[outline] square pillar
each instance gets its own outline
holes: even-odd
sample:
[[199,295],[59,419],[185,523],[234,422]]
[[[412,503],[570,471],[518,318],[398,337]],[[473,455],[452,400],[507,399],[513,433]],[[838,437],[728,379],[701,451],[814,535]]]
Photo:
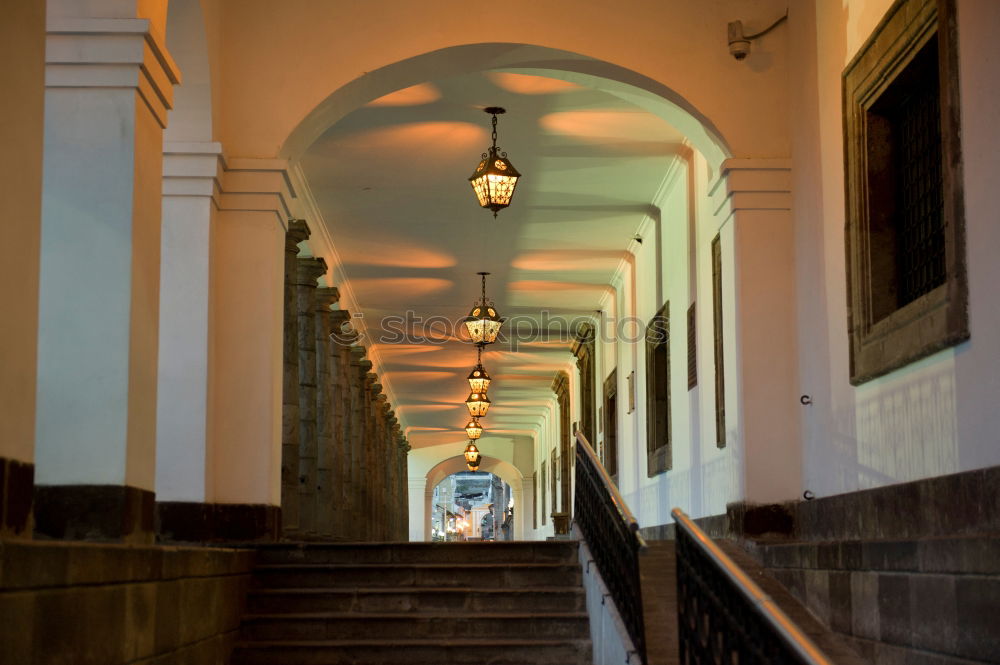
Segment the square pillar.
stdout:
[[54,538],[109,538],[140,542],[152,541],[155,462],[162,156],[162,134],[179,74],[162,40],[162,33],[143,18],[111,18],[87,16],[87,10],[100,11],[87,3],[51,3],[47,20],[44,173],[43,185],[36,428],[36,530]]

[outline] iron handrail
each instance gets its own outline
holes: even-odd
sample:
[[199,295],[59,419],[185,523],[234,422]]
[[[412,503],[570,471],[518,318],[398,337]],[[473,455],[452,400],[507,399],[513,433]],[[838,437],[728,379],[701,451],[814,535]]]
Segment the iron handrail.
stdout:
[[639,552],[647,547],[638,530],[638,523],[626,504],[591,446],[582,433],[577,433],[575,450],[576,464],[575,474],[576,484],[574,504],[574,520],[587,546],[641,662],[645,662],[645,637],[639,568]]
[[622,519],[639,542],[640,549],[647,549],[647,543],[638,531],[639,527],[638,522],[631,512],[597,454],[589,443],[583,433],[578,431],[576,435],[576,441],[598,473],[600,478],[614,505]]
[[756,608],[759,614],[779,638],[804,665],[833,665],[830,661],[808,636],[803,633],[760,587],[719,548],[717,544],[710,538],[679,508],[673,508],[672,513],[678,529],[682,530],[718,568],[752,607]]

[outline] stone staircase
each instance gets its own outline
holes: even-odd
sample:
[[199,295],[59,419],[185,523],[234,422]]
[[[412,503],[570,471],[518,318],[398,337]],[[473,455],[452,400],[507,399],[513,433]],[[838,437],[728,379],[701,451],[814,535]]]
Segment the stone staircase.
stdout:
[[231,660],[232,665],[364,665],[373,664],[580,665],[591,663],[591,645],[576,542],[515,542],[505,543],[280,544],[260,547],[238,641]]

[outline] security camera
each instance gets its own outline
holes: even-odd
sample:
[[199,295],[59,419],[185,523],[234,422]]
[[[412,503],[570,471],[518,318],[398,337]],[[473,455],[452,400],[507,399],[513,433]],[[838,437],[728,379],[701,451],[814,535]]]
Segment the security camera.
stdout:
[[744,34],[741,20],[728,23],[728,42],[730,54],[738,61],[745,59],[749,54],[751,45],[750,40]]
[[751,41],[767,34],[780,24],[787,19],[787,12],[768,27],[761,31],[750,35],[745,35],[741,21],[728,22],[727,38],[730,53],[738,62],[746,59],[750,52]]

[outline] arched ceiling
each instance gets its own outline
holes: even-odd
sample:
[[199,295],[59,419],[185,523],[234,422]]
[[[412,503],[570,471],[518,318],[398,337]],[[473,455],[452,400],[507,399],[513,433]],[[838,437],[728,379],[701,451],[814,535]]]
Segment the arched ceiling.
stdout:
[[[302,171],[343,264],[340,280],[348,282],[369,334],[364,343],[376,346],[412,446],[420,447],[464,441],[466,376],[475,362],[475,351],[459,323],[479,294],[478,270],[491,272],[486,290],[504,316],[507,341],[487,348],[483,362],[495,381],[488,392],[494,406],[483,420],[487,436],[523,436],[536,428],[551,396],[551,378],[569,362],[570,335],[558,333],[594,313],[638,226],[648,215],[659,216],[653,202],[673,162],[685,151],[683,136],[661,118],[611,94],[554,78],[495,70],[430,81],[392,93],[350,113],[326,131],[301,157]],[[523,175],[511,206],[496,218],[478,206],[467,180],[489,142],[489,116],[478,110],[495,104],[509,109],[499,122],[499,143]]]

